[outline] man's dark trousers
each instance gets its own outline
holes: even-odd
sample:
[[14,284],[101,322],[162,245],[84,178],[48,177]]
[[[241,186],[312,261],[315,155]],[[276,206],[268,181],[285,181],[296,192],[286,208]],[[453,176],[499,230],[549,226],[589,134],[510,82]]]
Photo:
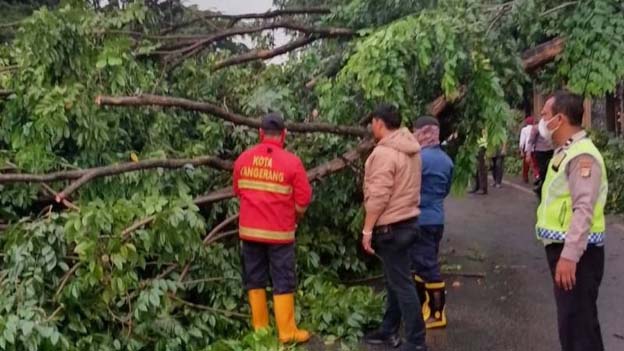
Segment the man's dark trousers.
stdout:
[[420,232],[417,219],[413,218],[393,224],[376,228],[373,235],[373,244],[377,255],[382,259],[387,293],[387,305],[381,328],[383,332],[389,334],[398,332],[402,318],[403,320],[406,340],[408,345],[419,346],[425,345],[425,326],[421,312],[421,306],[415,285],[411,276],[410,267],[409,249],[418,239]]
[[293,293],[296,288],[295,244],[274,244],[258,243],[247,241],[243,241],[242,246],[243,276],[246,290],[265,288],[269,285],[269,275],[271,279],[274,294],[284,294]]
[[410,250],[410,254],[412,269],[415,273],[427,283],[442,282],[439,261],[439,248],[444,230],[444,225],[424,225],[420,227],[421,232],[419,238]]
[[[604,247],[589,246],[577,264],[576,273],[576,283],[572,291],[565,291],[555,285],[554,292],[557,308],[559,335],[562,351],[604,351],[596,304],[600,285],[604,271]],[[554,278],[557,263],[560,257],[564,244],[551,244],[546,247],[546,253],[551,272]]]

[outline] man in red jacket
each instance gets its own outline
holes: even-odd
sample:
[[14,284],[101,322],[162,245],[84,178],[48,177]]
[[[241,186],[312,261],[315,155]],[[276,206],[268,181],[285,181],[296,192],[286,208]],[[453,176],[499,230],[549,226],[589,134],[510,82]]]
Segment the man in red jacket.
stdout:
[[279,114],[271,113],[262,118],[260,133],[260,143],[242,153],[234,163],[233,189],[240,202],[239,235],[242,245],[244,280],[250,302],[252,323],[255,330],[267,327],[269,322],[266,294],[266,289],[270,274],[272,282],[275,316],[280,342],[306,342],[310,337],[309,332],[297,328],[295,320],[294,293],[296,288],[295,255],[295,233],[298,221],[304,214],[311,200],[312,192],[303,164],[297,156],[283,149],[286,132],[283,119]]

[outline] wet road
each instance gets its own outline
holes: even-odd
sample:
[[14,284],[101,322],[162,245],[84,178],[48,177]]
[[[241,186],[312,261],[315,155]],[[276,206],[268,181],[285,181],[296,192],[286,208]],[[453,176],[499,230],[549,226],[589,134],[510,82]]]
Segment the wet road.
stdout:
[[[552,285],[543,247],[535,239],[533,230],[537,200],[529,191],[524,190],[517,184],[508,184],[501,189],[492,189],[487,196],[474,195],[449,199],[447,203],[447,226],[442,249],[446,254],[448,267],[471,273],[483,272],[487,276],[483,279],[455,276],[447,276],[449,326],[445,329],[429,331],[427,338],[432,351],[559,351]],[[624,345],[624,226],[612,218],[608,225],[608,236],[606,250],[606,269],[599,300],[599,311],[606,351],[623,351]],[[379,351],[384,349],[362,346],[361,350]]]

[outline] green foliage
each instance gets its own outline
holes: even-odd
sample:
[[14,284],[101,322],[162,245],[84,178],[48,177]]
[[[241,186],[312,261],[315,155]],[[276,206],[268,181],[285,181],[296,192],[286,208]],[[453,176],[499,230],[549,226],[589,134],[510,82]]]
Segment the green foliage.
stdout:
[[380,322],[383,305],[383,299],[369,287],[346,287],[332,283],[331,277],[320,275],[307,278],[302,285],[305,292],[302,299],[303,309],[303,320],[312,325],[312,329],[324,336],[326,343],[342,342],[353,345],[362,337],[365,330],[374,327]]
[[617,82],[624,77],[624,60],[621,55],[624,51],[624,7],[620,1],[606,0],[598,0],[582,3],[574,14],[565,20],[563,25],[567,34],[566,50],[558,67],[558,74],[566,78],[567,84],[571,90],[586,96],[600,96],[608,92],[613,92]]
[[591,135],[592,139],[602,154],[607,168],[607,173],[609,184],[609,189],[606,210],[611,213],[624,213],[624,160],[622,157],[624,150],[624,140],[612,136],[606,133],[598,131],[591,131]]
[[[332,6],[332,14],[320,18],[296,17],[307,25],[349,27],[360,31],[354,40],[321,40],[279,65],[252,64],[213,71],[214,62],[245,47],[226,41],[172,69],[154,54],[164,45],[159,40],[125,35],[124,30],[154,34],[197,15],[195,8],[160,9],[155,2],[123,1],[104,10],[81,1],[66,1],[58,9],[41,8],[10,32],[11,43],[0,46],[0,67],[17,66],[0,74],[0,89],[14,92],[0,103],[0,161],[16,165],[18,172],[42,173],[126,162],[134,152],[142,159],[212,155],[231,160],[258,139],[256,131],[222,122],[205,113],[157,108],[102,108],[93,103],[96,95],[162,94],[212,102],[253,117],[269,111],[281,111],[289,121],[355,124],[377,103],[385,100],[400,106],[406,124],[425,112],[428,103],[442,94],[454,104],[443,116],[445,137],[457,132],[452,144],[456,166],[455,190],[461,190],[473,171],[478,139],[486,134],[490,150],[505,142],[507,128],[514,117],[509,108],[521,101],[527,81],[518,52],[556,35],[570,38],[565,54],[538,79],[550,86],[567,85],[589,94],[601,94],[623,77],[621,26],[621,6],[615,1],[582,2],[558,9],[559,1],[522,0],[506,6],[502,1],[452,0],[438,1],[286,0],[277,2],[283,6]],[[0,239],[4,257],[0,279],[0,350],[278,350],[274,332],[248,334],[248,309],[241,282],[238,240],[228,238],[204,247],[202,240],[208,230],[237,211],[236,201],[226,201],[199,208],[191,200],[202,193],[229,185],[230,174],[208,169],[161,170],[157,169],[98,179],[83,186],[72,197],[80,212],[48,207],[49,195],[37,184],[0,185],[1,221],[11,223]],[[298,275],[302,283],[297,295],[299,320],[330,343],[341,343],[347,348],[381,316],[382,297],[369,288],[340,286],[340,280],[361,278],[375,270],[376,259],[363,256],[357,243],[362,221],[362,165],[359,161],[346,170],[315,182],[315,198],[298,230]],[[348,150],[358,141],[331,134],[289,135],[286,146],[300,156],[307,167],[316,166]],[[610,210],[622,212],[622,143],[611,141],[601,146],[610,167]],[[202,20],[180,32],[205,32],[209,26]],[[151,216],[151,222],[130,230],[131,225]],[[253,37],[257,42],[270,42],[269,33]],[[51,189],[63,189],[67,182],[49,182]],[[312,78],[319,80],[314,89],[303,88]],[[186,277],[182,279],[183,268],[188,265]]]
[[278,342],[272,329],[265,329],[257,332],[246,335],[239,339],[221,340],[205,349],[204,351],[244,351],[248,350],[265,351],[296,351],[302,349],[292,345],[282,345]]

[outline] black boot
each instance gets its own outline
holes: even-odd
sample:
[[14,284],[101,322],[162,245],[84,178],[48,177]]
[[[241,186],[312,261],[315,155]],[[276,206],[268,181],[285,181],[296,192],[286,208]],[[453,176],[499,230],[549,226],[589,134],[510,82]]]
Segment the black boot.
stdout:
[[[427,295],[426,291],[425,282],[421,277],[416,274],[414,274],[414,278],[416,286],[418,297],[421,305],[421,309],[424,313],[424,307],[427,302]],[[425,321],[429,317],[423,315]]]
[[389,346],[393,348],[397,348],[401,344],[401,340],[398,333],[399,332],[389,333],[379,329],[371,331],[364,336],[364,342],[371,345],[385,345]]
[[434,283],[426,283],[426,287],[428,299],[427,304],[424,308],[424,315],[426,327],[427,329],[436,328],[444,328],[447,324],[445,309],[445,300],[446,294],[444,282],[438,282]]

